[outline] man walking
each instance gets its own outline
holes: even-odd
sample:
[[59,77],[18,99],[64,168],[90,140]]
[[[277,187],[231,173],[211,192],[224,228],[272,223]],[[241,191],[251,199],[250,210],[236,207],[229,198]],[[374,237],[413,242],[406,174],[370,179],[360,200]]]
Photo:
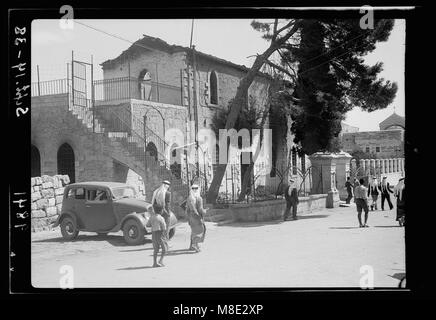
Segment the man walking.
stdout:
[[[368,190],[364,185],[364,179],[359,179],[359,184],[356,188],[355,186],[354,194],[358,215],[359,227],[368,227],[367,223],[368,217],[368,201],[367,194]],[[365,213],[365,221],[363,225],[362,223],[361,216],[362,212],[363,209]]]
[[195,184],[191,185],[191,190],[187,200],[186,209],[188,220],[189,225],[191,229],[191,240],[189,250],[193,250],[197,252],[200,252],[199,242],[200,243],[204,241],[206,229],[205,230],[204,217],[206,211],[203,207],[203,200],[200,194],[199,186]]
[[350,177],[347,177],[347,182],[346,180],[345,187],[347,191],[348,195],[348,196],[346,200],[346,204],[350,204],[350,202],[353,196],[353,191],[352,193],[353,188],[353,184],[351,182]]
[[291,210],[292,210],[292,220],[296,220],[297,218],[297,207],[299,202],[298,197],[298,193],[294,183],[295,181],[291,178],[287,187],[285,190],[286,209],[285,210],[283,220],[287,221],[289,215]]
[[164,218],[166,225],[166,229],[164,233],[167,240],[169,240],[170,216],[170,210],[171,194],[169,191],[170,185],[170,181],[164,180],[160,187],[156,189],[153,193],[152,202],[153,209],[156,214],[160,214]]
[[381,192],[381,207],[383,212],[384,210],[384,204],[385,200],[387,200],[390,210],[394,209],[390,198],[390,193],[393,193],[388,182],[387,181],[387,177],[383,177],[382,181],[379,188]]
[[371,211],[375,210],[379,210],[377,208],[377,203],[379,192],[378,193],[379,188],[375,175],[372,180],[372,181],[369,182],[368,194],[368,198],[370,195],[372,199],[371,207]]

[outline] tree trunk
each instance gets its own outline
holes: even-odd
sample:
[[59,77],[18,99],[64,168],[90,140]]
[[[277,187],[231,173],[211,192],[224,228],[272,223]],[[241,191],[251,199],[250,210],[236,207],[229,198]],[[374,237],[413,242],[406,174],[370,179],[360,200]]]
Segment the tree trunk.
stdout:
[[254,164],[256,161],[262,148],[263,140],[264,136],[263,133],[263,129],[271,107],[271,101],[272,96],[276,90],[276,86],[271,85],[268,90],[268,102],[262,116],[260,127],[261,128],[259,138],[259,148],[257,148],[256,153],[250,162],[249,166],[245,172],[242,181],[241,192],[238,198],[238,202],[244,200],[247,194],[247,190],[250,181],[250,177],[252,173],[254,168]]
[[[247,103],[248,90],[257,74],[265,62],[271,55],[274,52],[282,46],[299,28],[299,22],[295,22],[290,31],[284,36],[276,39],[272,41],[268,49],[262,54],[257,56],[251,68],[241,80],[234,98],[229,106],[230,110],[225,127],[226,130],[233,128],[239,116],[240,111],[243,106],[245,107]],[[227,168],[227,160],[225,164],[218,164],[215,174],[210,186],[206,200],[207,203],[215,203],[217,198],[223,177]]]

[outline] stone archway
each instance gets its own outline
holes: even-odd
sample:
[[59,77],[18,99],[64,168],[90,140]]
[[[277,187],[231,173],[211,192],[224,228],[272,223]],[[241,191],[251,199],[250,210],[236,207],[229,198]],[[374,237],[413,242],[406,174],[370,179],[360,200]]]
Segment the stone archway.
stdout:
[[181,179],[181,170],[182,166],[181,153],[183,149],[182,148],[178,148],[178,144],[175,143],[171,145],[170,152],[170,168],[173,176],[178,179]]
[[153,142],[149,142],[146,147],[146,152],[147,162],[150,160],[157,162],[158,160],[158,151],[156,146]]
[[74,151],[71,146],[67,143],[63,143],[59,148],[57,154],[57,170],[58,174],[67,175],[68,175],[71,183],[75,183],[75,156]]
[[41,162],[40,153],[37,147],[32,144],[31,147],[31,177],[40,177],[41,175]]

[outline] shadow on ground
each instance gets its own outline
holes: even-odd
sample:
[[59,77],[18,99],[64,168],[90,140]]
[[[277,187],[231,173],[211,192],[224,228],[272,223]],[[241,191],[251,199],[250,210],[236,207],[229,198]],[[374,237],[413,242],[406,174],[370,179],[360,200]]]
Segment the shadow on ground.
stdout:
[[[166,252],[165,256],[173,256],[185,254],[196,254],[197,252],[192,250],[186,249],[180,249],[176,250],[171,250]],[[160,256],[160,252],[161,253],[160,251],[158,255]],[[149,256],[153,256],[152,254]]]
[[361,228],[357,226],[358,227],[329,227],[329,229],[361,229]]
[[275,225],[285,223],[294,223],[300,221],[298,220],[313,219],[318,219],[328,217],[329,215],[324,214],[320,214],[318,215],[305,215],[299,216],[298,215],[297,220],[291,220],[283,221],[283,219],[279,219],[271,221],[248,222],[233,222],[219,223],[216,225],[220,226],[241,227],[259,227],[269,225]]
[[150,266],[134,267],[130,267],[115,269],[119,271],[125,271],[134,270],[147,269],[152,268],[154,267],[150,265]]
[[[117,235],[79,235],[76,239],[71,241],[66,241],[63,237],[54,238],[39,240],[31,241],[37,243],[76,243],[93,241],[97,242],[104,241],[109,243],[114,246],[121,247],[125,247],[130,246],[124,240],[123,236]],[[152,243],[151,239],[145,238],[143,244]]]

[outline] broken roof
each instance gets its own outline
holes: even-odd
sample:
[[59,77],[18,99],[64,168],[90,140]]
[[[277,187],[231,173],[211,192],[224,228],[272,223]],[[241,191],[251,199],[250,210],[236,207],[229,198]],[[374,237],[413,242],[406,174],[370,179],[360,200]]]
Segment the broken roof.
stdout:
[[[138,40],[132,44],[129,48],[125,50],[116,58],[107,60],[100,64],[103,68],[110,68],[124,60],[129,57],[134,57],[138,54],[144,49],[152,51],[161,51],[166,52],[171,54],[179,52],[190,52],[192,49],[183,46],[175,45],[171,45],[159,38],[153,37],[147,35],[143,35],[143,38]],[[217,62],[232,67],[241,71],[247,72],[251,69],[243,65],[239,65],[227,60],[208,54],[197,51],[195,51],[197,56],[203,57]],[[259,75],[266,77],[271,78],[269,75],[261,72],[258,72]]]

